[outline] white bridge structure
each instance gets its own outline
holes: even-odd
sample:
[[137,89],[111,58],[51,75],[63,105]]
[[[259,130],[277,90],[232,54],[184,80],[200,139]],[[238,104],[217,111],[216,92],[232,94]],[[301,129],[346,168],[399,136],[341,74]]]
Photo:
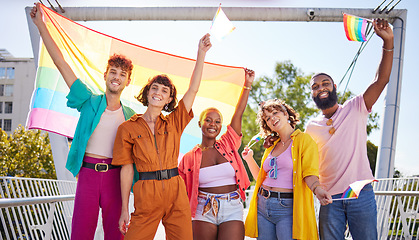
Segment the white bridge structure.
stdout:
[[[376,178],[380,181],[373,184],[376,195],[378,215],[378,227],[379,239],[418,239],[419,223],[419,178],[388,178],[393,176],[401,89],[407,10],[403,9],[393,9],[389,11],[375,11],[371,9],[300,8],[223,7],[224,11],[232,21],[285,21],[342,22],[342,12],[369,18],[385,18],[392,24],[395,38],[393,65],[390,82],[386,92],[381,141],[376,168]],[[0,240],[5,239],[70,239],[71,223],[76,185],[74,178],[64,171],[64,166],[68,152],[68,143],[65,137],[50,133],[50,139],[58,180],[33,179],[10,177],[0,177]],[[179,21],[198,20],[212,20],[216,8],[212,7],[131,7],[127,8],[103,7],[65,7],[65,12],[61,14],[75,21],[122,20],[136,20],[140,21],[155,20],[175,20]],[[39,48],[39,35],[29,16],[31,6],[26,9],[35,62],[37,63]],[[346,239],[351,239],[349,232]]]

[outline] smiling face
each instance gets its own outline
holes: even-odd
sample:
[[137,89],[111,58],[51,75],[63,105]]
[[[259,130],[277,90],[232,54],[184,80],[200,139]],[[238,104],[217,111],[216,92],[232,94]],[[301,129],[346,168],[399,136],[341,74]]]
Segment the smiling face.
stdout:
[[107,71],[107,72],[104,73],[104,79],[106,82],[106,91],[112,94],[121,94],[122,90],[127,86],[129,85],[130,81],[129,77],[128,76],[128,72],[124,70],[120,67],[110,66]]
[[[154,105],[156,104],[161,107],[161,103],[164,103],[162,110],[168,112],[172,112],[175,108],[177,103],[177,99],[176,97],[177,93],[176,88],[168,77],[162,73],[161,75],[157,75],[150,79],[146,85],[142,88],[139,95],[135,98],[145,106],[149,106],[150,102],[154,102],[150,105]],[[166,101],[168,95],[169,102]]]
[[208,110],[205,114],[201,121],[199,123],[199,127],[201,128],[203,137],[212,138],[210,139],[214,138],[215,139],[219,134],[221,130],[222,126],[222,119],[220,115],[217,111],[213,110]]
[[310,82],[311,86],[312,97],[316,105],[319,109],[324,110],[332,107],[336,104],[338,99],[336,91],[336,87],[331,78],[327,75],[320,74],[313,77]]
[[171,93],[170,87],[164,85],[156,82],[155,82],[151,84],[147,97],[149,106],[153,106],[162,108],[163,109],[165,105],[171,102],[172,98],[170,97]]
[[288,122],[288,115],[285,113],[281,111],[276,109],[272,109],[272,111],[265,110],[263,111],[264,117],[263,117],[266,124],[270,129],[273,132],[280,133],[282,129],[287,128],[285,127],[290,127],[290,124]]

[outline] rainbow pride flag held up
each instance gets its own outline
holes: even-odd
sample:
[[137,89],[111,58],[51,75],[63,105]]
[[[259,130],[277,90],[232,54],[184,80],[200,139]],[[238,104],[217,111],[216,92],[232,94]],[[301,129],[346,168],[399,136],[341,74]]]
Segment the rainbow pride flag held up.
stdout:
[[[122,93],[121,100],[124,104],[132,108],[138,113],[142,113],[146,110],[135,98],[146,83],[148,79],[158,74],[166,74],[173,80],[178,92],[179,100],[187,90],[196,60],[173,55],[150,49],[117,39],[87,28],[60,15],[41,5],[44,13],[44,20],[50,33],[60,49],[65,59],[78,77],[96,94],[104,93],[105,87],[104,74],[109,57],[115,53],[125,55],[133,61],[134,66],[131,83]],[[28,129],[40,129],[60,134],[71,138],[74,134],[79,115],[77,111],[66,106],[66,96],[69,90],[46,50],[44,45],[40,46],[39,64],[27,124]],[[205,108],[216,106],[223,114],[226,124],[230,122],[244,82],[245,74],[243,67],[233,67],[210,63],[205,63],[201,85],[193,106],[193,110],[196,117]],[[200,141],[201,133],[195,118],[185,130],[181,142],[181,153],[185,153]]]
[[221,8],[221,3],[213,19],[210,31],[211,36],[215,38],[220,41],[226,36],[232,32],[235,28],[232,23]]
[[367,40],[366,37],[366,33],[368,25],[368,23],[372,21],[370,19],[362,18],[344,13],[343,14],[343,20],[345,33],[348,40],[353,41],[364,42]]
[[333,199],[333,201],[338,200],[343,200],[354,199],[358,198],[361,191],[365,185],[370,183],[373,182],[378,182],[377,180],[373,179],[369,180],[360,180],[353,183],[349,185],[349,186],[342,195],[341,198],[335,199]]

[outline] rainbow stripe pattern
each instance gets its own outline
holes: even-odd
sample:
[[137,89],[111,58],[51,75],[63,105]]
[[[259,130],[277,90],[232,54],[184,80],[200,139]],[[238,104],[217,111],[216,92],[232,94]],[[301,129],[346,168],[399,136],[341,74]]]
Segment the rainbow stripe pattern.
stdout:
[[[172,79],[178,91],[178,100],[187,91],[191,75],[195,64],[195,60],[174,55],[154,50],[130,43],[101,33],[88,28],[62,16],[41,5],[47,28],[60,49],[65,59],[78,77],[96,94],[102,94],[105,89],[105,82],[103,76],[107,63],[108,58],[115,53],[125,55],[133,61],[134,67],[131,78],[131,84],[123,91],[120,102],[132,108],[138,113],[143,113],[146,109],[135,98],[148,80],[155,75],[164,73]],[[28,129],[40,129],[60,134],[72,138],[74,134],[79,115],[77,111],[66,106],[66,96],[69,90],[45,48],[43,44],[40,48],[40,54],[35,84],[35,89],[33,93],[27,123]],[[185,130],[181,142],[181,153],[186,153],[201,140],[201,132],[197,125],[199,113],[206,108],[216,106],[223,114],[224,122],[229,123],[231,119],[243,85],[245,73],[243,67],[234,67],[205,62],[201,85],[193,106],[193,111],[198,117],[194,118]],[[226,131],[226,125],[222,129]]]
[[362,18],[344,13],[343,14],[343,20],[345,33],[348,40],[353,41],[364,42],[367,40],[366,37],[366,32],[368,24],[368,19]]
[[351,184],[349,186],[342,195],[340,199],[332,199],[335,200],[340,200],[358,198],[361,191],[365,185],[370,183],[372,182],[376,182],[378,181],[374,179],[371,179],[367,180],[361,180],[354,182]]

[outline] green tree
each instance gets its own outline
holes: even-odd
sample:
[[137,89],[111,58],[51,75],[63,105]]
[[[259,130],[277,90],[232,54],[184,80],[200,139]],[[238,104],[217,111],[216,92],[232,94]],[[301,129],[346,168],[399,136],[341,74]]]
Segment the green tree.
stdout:
[[[269,99],[278,98],[283,100],[292,107],[299,113],[301,122],[295,127],[302,131],[310,118],[314,117],[319,111],[315,106],[312,100],[310,85],[311,74],[306,75],[289,61],[285,61],[276,63],[275,72],[273,77],[262,76],[255,80],[252,87],[249,98],[249,103],[243,115],[243,123],[242,128],[244,145],[248,143],[253,136],[260,131],[256,123],[256,114],[258,110],[258,104],[262,101]],[[374,174],[378,147],[369,141],[367,142],[368,156],[371,168]],[[379,117],[377,113],[373,112],[369,116],[367,128],[367,134],[370,134],[374,129],[378,129],[378,121]],[[254,152],[254,156],[260,166],[260,161],[264,151],[263,144],[263,140],[251,147]],[[350,90],[343,93],[338,92],[339,104],[354,96]],[[241,152],[244,147],[243,145],[239,151]]]
[[29,177],[34,178],[39,178],[56,179],[56,175],[55,170],[48,134],[39,130],[25,130],[23,126],[19,125],[13,133],[9,135],[1,129],[0,156],[0,175],[3,176]]

